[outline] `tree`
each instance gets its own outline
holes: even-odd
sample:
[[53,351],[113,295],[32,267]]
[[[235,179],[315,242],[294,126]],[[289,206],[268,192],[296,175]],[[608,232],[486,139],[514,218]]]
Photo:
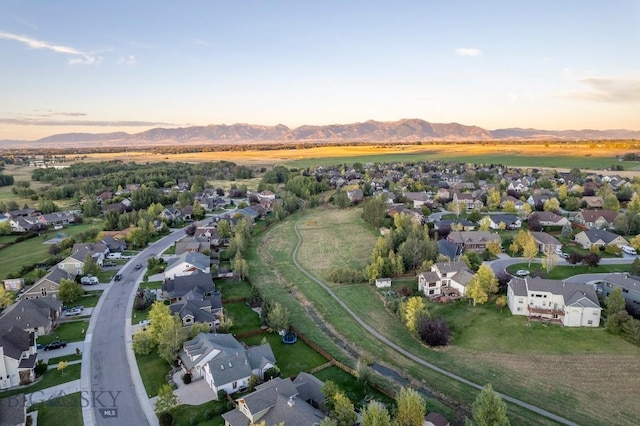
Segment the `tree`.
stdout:
[[631,198],[631,199],[627,205],[627,212],[630,214],[635,215],[639,213],[640,213],[640,194],[636,191]]
[[479,229],[482,231],[486,231],[490,229],[491,220],[489,216],[484,216],[479,222]]
[[363,218],[365,222],[371,225],[377,229],[383,225],[386,214],[386,201],[384,197],[378,196],[379,197],[368,198],[363,204]]
[[150,354],[152,350],[156,347],[156,345],[149,330],[138,329],[134,334],[132,340],[132,348],[135,354],[144,355]]
[[92,257],[90,253],[85,256],[83,267],[83,271],[84,275],[92,275],[97,276],[100,271],[100,267],[96,262],[94,258]]
[[158,346],[158,355],[166,361],[167,363],[172,364],[176,359],[179,351],[187,337],[187,333],[178,314],[171,316],[167,322],[161,325],[161,331],[159,335]]
[[405,325],[409,331],[413,332],[417,331],[420,318],[424,317],[429,315],[425,305],[423,297],[419,296],[409,297],[403,304],[402,314]]
[[211,331],[211,327],[208,323],[204,323],[196,322],[190,327],[189,332],[189,337],[192,338],[196,337],[198,334],[203,333],[210,333]]
[[487,207],[489,211],[493,211],[497,210],[500,204],[501,197],[499,192],[496,188],[492,187],[487,191],[487,199],[486,201]]
[[62,301],[67,304],[72,303],[80,299],[84,294],[84,290],[81,285],[74,281],[62,278],[60,283],[59,290],[59,296]]
[[631,265],[629,273],[632,275],[640,275],[640,258],[636,258]]
[[249,267],[247,261],[240,256],[240,252],[237,252],[234,261],[234,270],[233,272],[237,279],[241,281],[245,279],[248,275]]
[[289,325],[289,319],[290,313],[288,309],[278,302],[276,302],[273,306],[268,315],[267,322],[268,326],[273,330],[277,332],[288,329]]
[[82,204],[82,211],[85,217],[96,217],[100,214],[101,210],[100,205],[93,199],[89,199]]
[[64,371],[68,366],[68,362],[66,361],[59,361],[57,368],[57,371],[60,371],[62,375],[63,373],[64,375]]
[[507,406],[497,393],[493,391],[491,384],[487,384],[478,395],[472,405],[472,412],[473,424],[476,426],[508,426],[510,423],[507,414]]
[[504,307],[507,305],[507,297],[503,295],[497,298],[495,304],[500,308],[500,312],[502,312]]
[[592,267],[597,267],[600,261],[600,256],[596,253],[592,252],[586,255],[585,255],[582,261],[584,264],[589,266],[589,270]]
[[328,412],[332,412],[334,405],[334,396],[339,392],[339,388],[337,384],[330,380],[326,380],[322,386],[321,391],[325,397],[324,403]]
[[353,404],[345,394],[341,392],[339,392],[333,396],[334,406],[331,415],[336,422],[337,422],[337,426],[350,426],[354,425],[357,419]]
[[198,220],[202,220],[205,216],[206,213],[205,210],[200,203],[196,202],[195,201],[192,207],[192,215],[194,219]]
[[349,206],[350,202],[348,197],[346,191],[342,190],[339,190],[334,194],[333,199],[334,203],[336,207],[341,208],[345,208]]
[[542,265],[545,269],[548,274],[558,263],[557,256],[554,250],[550,245],[546,244],[548,245],[544,245],[544,256],[541,261]]
[[466,295],[473,299],[474,305],[479,304],[484,304],[488,299],[489,294],[493,294],[497,292],[498,288],[498,281],[492,269],[488,265],[482,264],[467,285]]
[[473,251],[467,251],[460,257],[471,271],[477,271],[481,264],[482,264],[482,260],[480,256],[477,252]]
[[9,220],[5,220],[1,222],[0,223],[0,235],[7,235],[11,234],[12,230]]
[[161,414],[166,412],[177,406],[180,402],[178,396],[174,392],[173,388],[168,384],[164,383],[158,390],[158,393],[154,409],[157,414]]
[[487,243],[487,250],[492,256],[496,256],[501,253],[502,253],[502,246],[499,240],[492,240]]
[[391,418],[386,408],[378,401],[372,400],[363,410],[361,416],[361,426],[392,426]]
[[519,247],[522,251],[524,257],[528,259],[528,264],[530,267],[532,259],[536,257],[538,253],[538,247],[533,236],[530,231],[526,230],[520,230],[516,236],[514,241]]
[[615,287],[608,295],[605,300],[605,316],[609,317],[616,313],[626,310],[626,302],[623,296],[621,287]]
[[544,202],[543,206],[543,210],[549,212],[559,212],[560,210],[560,205],[559,201],[555,198],[550,198]]
[[613,334],[618,335],[622,333],[625,327],[628,322],[634,319],[628,314],[626,310],[622,310],[612,314],[608,316],[605,322],[605,328]]
[[433,347],[436,346],[445,346],[449,343],[450,337],[450,331],[445,320],[441,319],[435,319],[426,317],[422,317],[419,322],[418,329],[418,333],[422,341],[428,345]]
[[614,193],[609,193],[603,197],[603,209],[616,211],[616,212],[620,210],[620,202],[617,197]]
[[564,225],[563,226],[561,232],[561,236],[565,238],[569,238],[573,230],[572,231],[572,226],[570,222],[568,222]]
[[410,388],[402,387],[396,396],[397,412],[395,419],[395,424],[398,426],[422,426],[426,414],[425,401],[423,397],[416,391]]
[[5,308],[13,303],[14,296],[12,292],[7,291],[4,287],[0,287],[0,310],[4,309]]

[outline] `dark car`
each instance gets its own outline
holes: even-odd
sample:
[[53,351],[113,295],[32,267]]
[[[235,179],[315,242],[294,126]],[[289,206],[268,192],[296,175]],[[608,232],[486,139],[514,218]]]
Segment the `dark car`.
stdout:
[[44,350],[46,351],[61,348],[66,347],[67,343],[65,341],[61,341],[59,340],[50,343],[44,346]]
[[138,264],[135,265],[135,269],[138,270],[142,268],[142,265],[138,263]]
[[122,274],[116,274],[114,277],[114,281],[120,281],[122,278]]

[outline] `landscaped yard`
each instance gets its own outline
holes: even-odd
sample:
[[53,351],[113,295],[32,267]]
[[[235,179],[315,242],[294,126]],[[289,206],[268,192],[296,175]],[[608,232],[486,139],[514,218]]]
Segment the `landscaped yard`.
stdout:
[[223,426],[225,423],[221,415],[230,409],[226,400],[221,401],[211,401],[197,406],[185,405],[181,405],[170,411],[174,417],[174,426]]
[[58,325],[49,335],[40,336],[37,338],[37,342],[44,345],[57,340],[63,340],[69,342],[80,341],[84,340],[86,331],[88,326],[88,321],[82,320],[69,322]]
[[152,351],[149,355],[142,355],[136,354],[136,358],[139,371],[148,396],[150,397],[157,396],[158,390],[163,384],[166,384],[166,376],[170,370],[170,366],[162,359],[158,356],[156,351]]
[[245,281],[239,281],[233,278],[220,278],[214,280],[215,285],[216,289],[220,290],[222,295],[222,300],[229,300],[250,297],[251,293],[251,286]]
[[161,289],[162,287],[163,282],[161,281],[150,281],[146,282],[142,282],[140,283],[138,288],[141,289],[152,289],[156,290],[157,289]]
[[83,297],[72,305],[81,305],[86,308],[91,307],[95,307],[99,301],[100,298],[103,292],[102,290],[95,290],[91,291],[87,291]]
[[260,345],[264,338],[269,343],[276,359],[277,365],[281,370],[284,377],[292,377],[296,375],[300,372],[306,372],[327,362],[327,360],[309,346],[299,339],[295,344],[286,344],[282,342],[282,338],[278,334],[270,333],[250,337],[241,340],[251,346]]
[[243,302],[234,303],[224,304],[223,307],[224,314],[233,318],[233,324],[231,331],[235,334],[240,334],[259,329],[261,324],[259,315]]
[[51,369],[45,372],[40,378],[36,379],[35,383],[29,386],[21,387],[0,393],[0,399],[21,393],[31,393],[67,382],[80,379],[81,373],[81,364],[74,364],[69,366],[62,372],[55,369]]
[[131,322],[133,325],[137,324],[141,321],[148,319],[148,315],[151,309],[152,305],[151,305],[146,308],[147,309],[141,310],[136,310],[134,306],[132,309]]
[[71,354],[73,355],[69,355],[58,357],[50,358],[47,363],[49,365],[57,365],[60,361],[64,361],[68,362],[73,361],[77,361],[82,359],[82,354]]
[[29,411],[38,411],[38,424],[45,425],[83,426],[82,405],[80,392],[76,392],[33,405],[29,407]]
[[[603,329],[588,330],[539,326],[525,327],[526,319],[511,317],[506,308],[501,315],[494,304],[474,308],[463,304],[455,308],[462,310],[446,313],[454,307],[433,307],[433,314],[451,318],[453,345],[446,349],[437,351],[426,348],[408,333],[396,318],[387,313],[375,289],[367,285],[335,286],[334,292],[366,322],[391,340],[427,360],[481,384],[492,383],[497,390],[557,413],[581,424],[599,424],[610,421],[631,425],[640,413],[631,389],[638,385],[633,376],[624,372],[640,368],[640,349],[606,333]],[[297,242],[293,229],[293,222],[300,218],[301,232],[305,223],[320,223],[326,211],[310,210],[278,224],[257,239],[258,248],[250,253],[251,279],[263,292],[284,304],[291,310],[291,323],[337,357],[344,356],[309,318],[305,307],[310,305],[321,314],[322,320],[336,330],[345,342],[375,359],[383,360],[416,380],[424,380],[430,387],[468,405],[475,397],[476,391],[407,360],[381,344],[358,325],[316,284],[311,282],[291,264],[291,254]],[[318,241],[325,241],[329,233],[317,226],[317,236],[309,225],[302,233],[303,243],[297,258],[305,266],[313,262],[305,253],[322,253],[322,264],[349,263],[348,257],[363,255],[351,246],[349,250],[325,251],[316,245]],[[510,404],[509,411],[513,424],[550,423],[529,411]],[[345,240],[369,231],[362,223],[362,230],[334,236]],[[598,375],[596,366],[606,363],[607,375]],[[545,365],[545,375],[539,372],[539,365]],[[343,247],[337,242],[330,242],[332,247]],[[323,269],[310,264],[314,272]],[[616,395],[614,402],[605,395]]]

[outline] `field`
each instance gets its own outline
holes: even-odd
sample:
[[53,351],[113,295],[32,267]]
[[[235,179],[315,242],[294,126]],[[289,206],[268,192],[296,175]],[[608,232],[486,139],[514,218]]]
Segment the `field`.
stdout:
[[[146,152],[132,152],[87,154],[85,161],[105,161],[115,159],[130,162],[178,161],[187,162],[219,161],[223,160],[259,167],[279,164],[299,168],[330,164],[375,162],[439,160],[453,160],[463,162],[488,163],[524,167],[551,167],[561,169],[569,169],[573,167],[604,170],[619,162],[617,158],[635,149],[630,143],[618,142],[606,142],[588,143],[584,142],[514,143],[494,142],[488,143],[427,143],[420,145],[383,144],[351,146],[333,146],[306,148],[299,146],[289,149],[203,152],[197,153],[165,154]],[[639,162],[623,162],[626,172],[616,173],[637,175],[640,166]],[[253,187],[253,182],[246,182],[249,187]]]
[[[581,424],[633,424],[640,412],[632,390],[640,387],[640,378],[627,372],[640,369],[640,349],[600,329],[593,330],[536,326],[526,327],[526,318],[511,316],[506,309],[502,314],[493,303],[473,308],[465,303],[445,306],[430,306],[433,315],[445,317],[450,323],[453,333],[453,346],[443,350],[428,350],[409,335],[399,321],[388,313],[374,288],[368,285],[334,286],[334,291],[360,318],[396,343],[427,360],[481,384],[491,382],[497,390],[566,417]],[[300,262],[321,277],[328,265],[357,263],[369,257],[366,249],[347,244],[355,235],[368,237],[372,232],[361,222],[358,232],[358,215],[350,211],[342,212],[340,227],[349,227],[349,233],[337,231],[329,226],[305,226],[325,220],[331,211],[313,210],[278,225],[259,239],[259,252],[264,263],[252,265],[258,270],[274,270],[274,274],[255,283],[275,293],[278,288],[288,289],[290,295],[281,295],[293,312],[294,326],[306,330],[298,324],[310,322],[306,307],[312,305],[331,329],[358,351],[394,366],[416,381],[466,404],[473,400],[475,391],[416,365],[376,341],[351,320],[326,292],[310,282],[291,266],[290,257],[297,240],[293,231],[293,221],[298,220],[303,242],[298,255]],[[543,419],[515,406],[509,406],[512,423],[545,423]],[[300,306],[296,310],[291,304],[295,300]],[[340,249],[325,250],[326,246]]]

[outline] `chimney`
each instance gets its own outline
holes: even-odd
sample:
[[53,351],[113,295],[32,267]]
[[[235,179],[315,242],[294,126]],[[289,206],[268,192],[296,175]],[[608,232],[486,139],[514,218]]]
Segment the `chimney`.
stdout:
[[295,405],[295,401],[293,400],[293,396],[290,396],[288,401],[287,403],[289,407],[294,407]]

